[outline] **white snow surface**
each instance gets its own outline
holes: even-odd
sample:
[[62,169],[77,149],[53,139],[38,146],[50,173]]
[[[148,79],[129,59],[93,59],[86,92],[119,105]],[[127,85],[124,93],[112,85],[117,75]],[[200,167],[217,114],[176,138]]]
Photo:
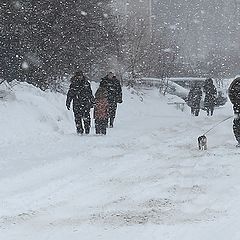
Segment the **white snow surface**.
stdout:
[[167,99],[159,95],[157,90],[146,90],[141,97],[124,88],[124,102],[119,106],[114,128],[108,129],[106,136],[95,136],[94,131],[94,123],[92,122],[91,134],[87,136],[78,136],[75,132],[72,112],[65,109],[65,95],[48,92],[43,92],[27,84],[21,84],[14,87],[16,99],[11,101],[0,101],[0,129],[1,133],[0,144],[0,239],[7,240],[103,240],[154,240],[176,240],[180,239],[189,240],[240,240],[239,218],[240,210],[240,150],[236,148],[232,130],[232,120],[225,121],[208,134],[208,151],[199,151],[197,147],[197,137],[225,118],[232,115],[231,103],[216,109],[214,117],[208,117],[202,110],[199,117],[192,117],[188,108],[182,112],[167,104]]

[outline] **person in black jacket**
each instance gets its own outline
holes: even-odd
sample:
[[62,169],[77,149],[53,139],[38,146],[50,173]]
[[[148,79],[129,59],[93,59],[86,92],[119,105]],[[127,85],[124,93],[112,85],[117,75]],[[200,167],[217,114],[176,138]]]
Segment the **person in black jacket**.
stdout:
[[[92,92],[90,84],[86,79],[82,71],[79,71],[75,73],[75,74],[71,79],[71,83],[67,94],[66,105],[67,109],[70,110],[70,106],[72,101],[73,101],[73,109],[75,120],[77,133],[82,135],[85,129],[85,134],[89,134],[90,130],[90,125],[91,121],[90,114],[90,110],[93,106],[94,102],[94,98]],[[84,124],[84,129],[83,126],[83,122]]]
[[235,137],[237,141],[238,142],[237,147],[240,147],[240,77],[234,79],[230,86],[228,90],[229,98],[230,100],[233,105],[233,109],[235,116],[234,120],[233,121],[233,130]]
[[205,93],[204,104],[204,106],[207,112],[207,116],[209,116],[209,114],[213,115],[216,99],[217,92],[216,88],[213,83],[213,81],[210,77],[209,79],[206,79],[204,84],[203,89]]
[[109,123],[109,127],[113,127],[114,120],[116,115],[117,105],[118,103],[122,103],[122,90],[120,82],[112,72],[109,72],[107,76],[103,78],[102,79],[100,83],[100,87],[103,87],[107,89],[108,94],[109,112],[109,120],[108,118]]
[[198,116],[200,111],[200,103],[202,95],[202,91],[200,87],[199,88],[198,84],[194,84],[190,90],[188,96],[188,105],[190,106],[191,110],[191,114],[195,116]]

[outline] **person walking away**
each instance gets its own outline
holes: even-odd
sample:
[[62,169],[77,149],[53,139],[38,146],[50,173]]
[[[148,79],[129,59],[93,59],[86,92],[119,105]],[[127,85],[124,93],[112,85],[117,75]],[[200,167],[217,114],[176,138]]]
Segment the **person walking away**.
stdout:
[[213,114],[216,101],[216,97],[217,93],[216,87],[214,86],[213,81],[210,77],[209,79],[206,79],[203,88],[204,93],[205,91],[204,106],[207,112],[207,115],[208,117],[211,113],[211,117]]
[[117,105],[118,103],[122,103],[122,90],[120,82],[112,72],[109,72],[107,76],[103,78],[102,79],[100,83],[100,87],[103,87],[107,89],[108,96],[109,110],[109,118],[108,123],[109,121],[109,127],[113,127],[114,120],[116,116]]
[[197,83],[195,83],[190,90],[188,96],[188,105],[190,106],[191,110],[191,114],[195,116],[198,116],[200,111],[200,103],[202,96],[202,91],[200,87],[199,87]]
[[233,132],[237,141],[237,147],[240,147],[240,77],[234,79],[230,85],[228,92],[229,98],[231,102],[233,105],[234,116],[233,125]]
[[70,110],[70,106],[72,101],[73,101],[73,109],[75,120],[77,134],[83,134],[85,129],[85,134],[89,134],[90,130],[90,125],[91,121],[90,114],[90,110],[93,106],[94,102],[94,98],[92,92],[90,84],[86,79],[82,71],[77,71],[73,77],[71,79],[71,83],[67,94],[66,105],[67,109]]
[[107,89],[102,87],[99,87],[95,94],[94,116],[95,122],[95,128],[96,134],[101,134],[106,135],[106,131],[108,123],[108,117],[109,109],[108,98]]

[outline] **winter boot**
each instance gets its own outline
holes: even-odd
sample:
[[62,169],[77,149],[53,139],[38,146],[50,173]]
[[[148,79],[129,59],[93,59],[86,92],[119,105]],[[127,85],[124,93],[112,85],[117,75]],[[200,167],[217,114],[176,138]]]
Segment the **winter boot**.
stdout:
[[90,128],[85,128],[85,134],[89,134],[90,130]]
[[106,135],[106,128],[102,128],[101,131],[102,134],[105,135]]
[[77,128],[76,132],[77,130],[77,134],[83,134],[83,129],[79,128]]
[[97,135],[101,133],[100,130],[99,126],[97,124],[95,127],[95,131]]
[[238,142],[236,146],[236,147],[240,147],[240,137],[236,137],[237,142]]
[[110,118],[110,122],[109,127],[112,128],[113,128],[113,126],[114,118]]

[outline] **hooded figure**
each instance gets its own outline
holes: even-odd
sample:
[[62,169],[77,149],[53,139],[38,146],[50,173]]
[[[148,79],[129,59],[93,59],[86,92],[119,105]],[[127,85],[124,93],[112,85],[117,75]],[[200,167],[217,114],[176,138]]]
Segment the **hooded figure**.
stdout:
[[190,90],[188,96],[188,105],[190,106],[191,110],[191,114],[195,116],[197,116],[199,115],[200,107],[200,103],[202,95],[202,91],[200,87],[199,87],[197,83],[195,83]]
[[100,83],[100,87],[102,87],[106,88],[108,96],[109,110],[110,127],[113,127],[113,123],[116,115],[117,105],[118,103],[122,103],[122,89],[120,83],[120,82],[112,72],[109,72],[107,76],[103,78],[102,79]]
[[[92,94],[92,90],[91,89],[90,84],[86,79],[82,71],[79,71],[75,73],[75,74],[71,79],[71,83],[67,94],[66,105],[67,109],[70,110],[70,106],[72,101],[73,101],[73,109],[75,120],[77,133],[82,135],[85,129],[85,134],[89,134],[90,130],[90,124],[91,120],[90,115],[90,110],[93,106],[94,102],[94,98]],[[84,126],[83,128],[83,124],[84,122]]]
[[233,121],[233,130],[235,137],[237,141],[238,142],[237,147],[240,147],[240,77],[234,79],[230,86],[228,90],[229,98],[230,100],[233,105],[233,109],[235,116],[234,120]]
[[203,88],[204,93],[205,91],[204,106],[207,112],[207,115],[211,114],[212,117],[213,113],[216,100],[217,91],[216,88],[213,83],[213,81],[211,78],[206,80],[205,81]]
[[103,87],[99,87],[95,94],[95,99],[94,114],[95,124],[96,134],[106,134],[106,130],[108,123],[109,105],[108,100],[108,96],[107,89]]

